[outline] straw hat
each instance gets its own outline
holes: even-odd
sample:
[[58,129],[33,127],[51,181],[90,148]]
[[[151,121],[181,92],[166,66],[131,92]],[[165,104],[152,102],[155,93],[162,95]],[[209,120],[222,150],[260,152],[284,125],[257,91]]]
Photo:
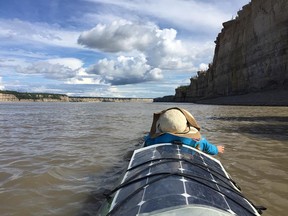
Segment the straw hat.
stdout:
[[187,110],[176,107],[174,107],[166,110],[164,110],[158,113],[154,113],[153,120],[150,132],[150,137],[154,138],[161,135],[165,133],[169,133],[178,136],[186,137],[196,139],[200,139],[201,137],[200,131],[200,127],[194,118]]

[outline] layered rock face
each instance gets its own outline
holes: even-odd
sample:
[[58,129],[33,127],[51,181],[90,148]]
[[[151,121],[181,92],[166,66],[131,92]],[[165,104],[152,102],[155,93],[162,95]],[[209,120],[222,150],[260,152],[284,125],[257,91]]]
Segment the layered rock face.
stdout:
[[19,101],[19,100],[15,95],[11,94],[6,94],[0,93],[0,101]]
[[47,95],[46,93],[45,98],[43,95],[39,94],[38,93],[34,99],[20,98],[18,98],[13,94],[0,93],[0,102],[68,102],[69,100],[68,96],[59,96],[58,98],[54,98],[53,95]]
[[223,29],[219,34],[215,42],[216,44],[213,61],[207,71],[199,72],[197,77],[191,78],[191,83],[183,92],[183,88],[176,89],[175,101],[190,102],[205,98],[213,98],[223,96],[237,95],[274,89],[287,89],[288,83],[288,0],[252,0],[249,4],[244,6],[236,18],[230,21],[223,23]]

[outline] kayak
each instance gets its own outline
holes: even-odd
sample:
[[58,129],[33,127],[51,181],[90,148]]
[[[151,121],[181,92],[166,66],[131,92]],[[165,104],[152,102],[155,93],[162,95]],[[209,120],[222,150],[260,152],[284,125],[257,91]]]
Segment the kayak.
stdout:
[[161,143],[135,150],[132,156],[128,167],[119,185],[106,194],[107,201],[102,207],[100,211],[100,215],[122,215],[129,216],[137,215],[146,216],[193,215],[198,216],[202,215],[209,216],[221,216],[242,215],[240,216],[260,215],[265,208],[256,206],[242,195],[240,188],[233,180],[225,170],[220,161],[194,148],[184,145],[180,145],[168,143]]

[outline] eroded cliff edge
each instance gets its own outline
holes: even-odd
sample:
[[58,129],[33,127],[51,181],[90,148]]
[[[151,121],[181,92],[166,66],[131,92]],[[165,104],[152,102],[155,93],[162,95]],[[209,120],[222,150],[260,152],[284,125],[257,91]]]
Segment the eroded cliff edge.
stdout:
[[[269,105],[271,98],[278,95],[281,99],[281,105],[288,105],[288,11],[288,0],[252,0],[249,4],[244,6],[238,13],[236,18],[227,22],[223,23],[223,28],[217,37],[213,61],[209,66],[208,71],[199,71],[197,77],[192,78],[189,86],[183,86],[176,89],[176,93],[173,99],[176,102],[197,102],[205,100],[207,104],[210,102],[206,99],[214,99],[210,101],[217,104],[216,98],[223,97],[219,100],[219,104],[224,101],[229,105],[229,98],[233,98],[232,104],[237,104],[237,98],[243,102],[239,104],[245,104],[245,95],[250,99],[246,103],[253,105],[253,96],[254,94],[256,102],[260,97],[262,102],[257,105]],[[266,92],[270,95],[270,99],[265,97]],[[274,100],[272,105],[277,105]]]

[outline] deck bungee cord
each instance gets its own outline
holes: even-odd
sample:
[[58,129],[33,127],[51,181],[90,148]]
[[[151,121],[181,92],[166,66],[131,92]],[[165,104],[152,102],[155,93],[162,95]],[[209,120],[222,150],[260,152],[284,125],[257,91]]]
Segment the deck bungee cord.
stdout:
[[[150,185],[154,183],[170,176],[178,176],[186,178],[192,180],[209,188],[216,191],[235,203],[253,215],[257,215],[256,214],[228,195],[223,193],[223,192],[212,187],[208,184],[205,183],[199,180],[204,180],[208,182],[214,183],[216,182],[197,176],[195,176],[178,172],[174,173],[168,172],[163,172],[161,173],[157,173],[142,177],[129,182],[118,187],[116,191],[114,191],[116,190],[110,191],[114,193],[118,190],[129,185],[148,178],[161,175],[160,176],[160,177],[150,181],[146,183],[137,189],[137,190],[130,194],[124,199],[120,202],[116,204],[113,208],[107,215],[108,216],[109,216],[115,211],[119,208],[129,199],[130,199],[141,190],[142,190],[148,185]],[[218,185],[232,192],[235,192],[240,196],[246,200],[254,207],[258,210],[257,207],[240,193],[238,193],[234,190],[229,187],[226,187],[222,185]],[[265,210],[264,207],[259,207],[260,209],[259,210]],[[259,214],[263,213],[258,211]]]
[[[107,201],[105,206],[102,210],[102,214],[107,216],[118,215],[167,215],[213,215],[217,214],[222,216],[235,215],[259,216],[267,208],[260,206],[256,206],[241,193],[241,189],[225,170],[220,161],[198,150],[188,146],[180,146],[168,143],[145,147],[135,150],[120,184],[104,194]],[[185,212],[184,214],[179,212]]]
[[[163,158],[161,159],[154,159],[140,164],[131,168],[127,169],[127,171],[130,171],[137,168],[149,163],[159,161],[158,163],[151,164],[151,165],[142,169],[136,173],[132,176],[128,178],[122,183],[118,186],[111,190],[110,193],[105,195],[111,195],[117,191],[118,190],[128,185],[133,182],[132,180],[136,178],[138,176],[145,171],[150,169],[153,167],[163,164],[178,162],[182,161],[198,167],[206,171],[208,171],[205,169],[209,169],[209,173],[231,188],[230,190],[235,190],[234,192],[240,194],[238,195],[242,195],[230,185],[222,179],[218,176],[220,176],[230,182],[235,186],[241,191],[241,189],[236,183],[236,182],[224,175],[208,167],[201,164],[189,161],[187,159],[169,158]],[[150,175],[147,175],[142,178],[145,178],[150,177]],[[199,178],[201,178],[200,175]],[[215,182],[218,183],[220,182]]]
[[[140,191],[144,189],[145,187],[170,176],[176,176],[183,177],[196,182],[216,191],[235,203],[240,206],[251,214],[256,215],[256,214],[230,196],[220,191],[220,187],[218,190],[208,184],[203,182],[204,181],[216,184],[223,189],[225,189],[241,197],[251,204],[255,208],[256,208],[259,214],[263,212],[260,210],[264,210],[267,208],[260,206],[256,206],[239,192],[241,190],[239,186],[230,178],[205,165],[193,162],[183,158],[175,158],[165,157],[167,158],[152,159],[148,161],[139,164],[127,169],[127,172],[134,170],[138,168],[147,164],[151,164],[149,166],[142,169],[127,179],[108,193],[105,194],[107,199],[111,199],[111,195],[119,190],[137,182],[153,177],[160,176],[160,177],[152,180],[141,186],[137,190],[130,194],[123,200],[115,205],[111,211],[106,215],[110,215],[124,204],[127,200],[132,198],[136,194]],[[179,172],[160,172],[143,176],[144,177],[136,178],[136,177],[148,170],[154,167],[164,164],[171,163],[175,162],[184,162],[202,169],[210,173],[214,177],[211,180],[197,175],[192,175],[187,173]],[[232,185],[223,180],[222,178],[232,183]],[[216,178],[221,181],[215,181],[215,177]],[[239,190],[239,191],[234,188],[233,189],[233,185]],[[223,178],[218,177],[220,176]]]

